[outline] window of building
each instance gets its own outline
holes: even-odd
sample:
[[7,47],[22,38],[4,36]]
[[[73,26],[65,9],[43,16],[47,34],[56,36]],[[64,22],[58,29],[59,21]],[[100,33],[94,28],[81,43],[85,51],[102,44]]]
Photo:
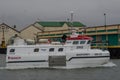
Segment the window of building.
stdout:
[[15,49],[10,49],[10,52],[15,52]]
[[54,52],[54,48],[50,48],[49,51],[50,52]]
[[58,51],[58,52],[62,52],[63,50],[63,48],[59,48]]
[[35,52],[39,52],[39,48],[35,48],[34,51]]
[[92,43],[91,42],[90,39],[87,43],[88,44]]

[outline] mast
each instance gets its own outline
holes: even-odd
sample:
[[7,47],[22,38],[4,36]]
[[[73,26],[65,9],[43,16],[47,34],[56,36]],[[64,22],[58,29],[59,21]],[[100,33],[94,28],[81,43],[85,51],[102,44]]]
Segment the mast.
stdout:
[[74,14],[73,16],[74,12],[72,11],[70,11],[71,17],[70,21],[71,27],[70,25],[71,29],[71,33],[72,33],[71,37],[75,37],[79,35],[78,34],[77,35],[76,30],[73,25],[73,18]]
[[73,29],[73,16],[74,12],[72,11],[70,11],[71,17],[70,23],[71,25],[71,33]]

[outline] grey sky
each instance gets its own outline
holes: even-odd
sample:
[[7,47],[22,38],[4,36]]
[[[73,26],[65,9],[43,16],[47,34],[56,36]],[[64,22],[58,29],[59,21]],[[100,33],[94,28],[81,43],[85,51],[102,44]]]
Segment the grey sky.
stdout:
[[120,0],[0,0],[0,23],[4,22],[9,25],[11,26],[15,24],[20,29],[29,25],[33,23],[39,19],[41,21],[67,21],[67,18],[70,18],[70,11],[74,11],[74,21],[79,21],[83,23],[88,26],[95,26],[104,25],[104,13],[106,13],[107,20],[107,24],[120,24],[120,5]]

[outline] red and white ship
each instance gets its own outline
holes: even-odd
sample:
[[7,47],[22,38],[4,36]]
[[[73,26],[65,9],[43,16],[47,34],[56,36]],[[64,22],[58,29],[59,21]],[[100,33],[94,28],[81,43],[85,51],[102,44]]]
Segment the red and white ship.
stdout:
[[15,69],[22,68],[68,68],[66,69],[73,68],[90,67],[94,67],[108,63],[110,59],[110,54],[108,50],[97,49],[93,49],[91,48],[91,44],[92,38],[84,35],[80,35],[73,32],[72,35],[66,38],[66,42],[64,44],[62,43],[49,43],[45,44],[27,45],[25,44],[24,40],[19,40],[18,42],[20,43],[14,43],[14,45],[11,45],[7,47],[6,63],[6,67],[9,68]]

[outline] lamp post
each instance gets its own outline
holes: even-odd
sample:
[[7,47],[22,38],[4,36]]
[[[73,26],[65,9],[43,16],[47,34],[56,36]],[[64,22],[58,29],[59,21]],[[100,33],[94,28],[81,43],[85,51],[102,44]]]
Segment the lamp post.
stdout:
[[6,48],[5,37],[5,33],[4,35],[5,30],[5,26],[1,26],[2,33],[2,37],[1,48]]
[[106,33],[106,40],[108,43],[108,38],[107,31],[106,20],[106,13],[104,13],[104,25]]
[[104,25],[106,28],[106,13],[104,13]]

